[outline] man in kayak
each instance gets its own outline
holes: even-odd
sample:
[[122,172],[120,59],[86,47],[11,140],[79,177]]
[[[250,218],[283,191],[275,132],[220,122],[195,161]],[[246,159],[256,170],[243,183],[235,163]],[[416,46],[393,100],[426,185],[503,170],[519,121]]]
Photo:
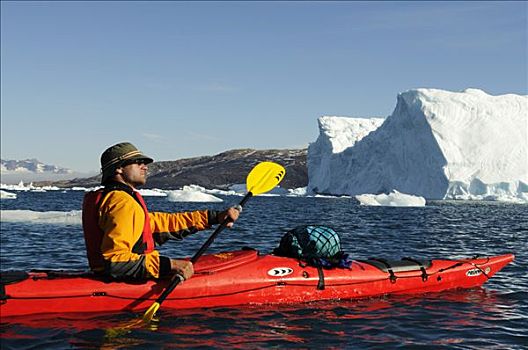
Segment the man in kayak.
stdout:
[[239,216],[239,209],[231,208],[221,212],[210,210],[176,213],[149,212],[142,197],[136,188],[146,183],[148,166],[154,160],[145,155],[130,143],[124,142],[111,146],[101,154],[102,184],[104,188],[86,194],[83,203],[83,228],[90,268],[96,273],[118,279],[135,279],[162,278],[177,273],[186,279],[191,277],[194,271],[192,263],[186,260],[172,259],[161,255],[153,246],[162,244],[169,240],[181,240],[187,236],[201,230],[207,229],[228,219],[230,228]]

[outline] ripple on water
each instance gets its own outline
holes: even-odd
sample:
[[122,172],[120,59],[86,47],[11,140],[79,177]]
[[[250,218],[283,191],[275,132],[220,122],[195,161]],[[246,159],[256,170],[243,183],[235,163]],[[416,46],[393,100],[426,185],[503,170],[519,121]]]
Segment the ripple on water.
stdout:
[[[528,343],[528,270],[528,254],[525,249],[528,245],[526,206],[455,202],[432,202],[422,208],[389,208],[360,206],[351,198],[300,198],[258,197],[250,200],[234,230],[224,230],[208,252],[237,249],[243,246],[250,246],[269,253],[279,242],[284,231],[300,224],[327,224],[342,234],[343,247],[354,259],[381,256],[397,259],[404,256],[431,258],[499,254],[513,251],[517,259],[481,288],[407,297],[396,296],[359,300],[311,303],[307,304],[175,311],[162,309],[157,330],[139,329],[114,338],[108,338],[104,330],[139,316],[128,313],[115,314],[31,316],[2,322],[0,328],[2,349],[67,348],[159,349],[172,348],[306,348],[401,348],[492,349],[521,348]],[[81,269],[87,267],[82,231],[79,225],[2,223],[0,239],[0,262],[3,269],[27,269],[36,268]],[[10,210],[63,211],[79,210],[83,194],[72,192],[63,194],[21,194],[16,201],[0,201],[1,208]],[[151,210],[191,210],[207,208],[220,209],[239,201],[241,197],[225,197],[225,202],[206,204],[169,202],[162,198],[147,198]],[[161,247],[162,254],[172,256],[190,256],[200,247],[211,232],[191,236],[182,243],[174,242]]]

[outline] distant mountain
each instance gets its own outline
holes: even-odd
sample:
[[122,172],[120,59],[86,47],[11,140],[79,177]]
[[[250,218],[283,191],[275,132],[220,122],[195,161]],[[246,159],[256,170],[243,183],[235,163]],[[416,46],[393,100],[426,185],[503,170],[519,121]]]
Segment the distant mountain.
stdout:
[[[307,149],[266,150],[238,149],[228,151],[212,156],[205,156],[169,161],[154,162],[149,167],[149,176],[146,188],[176,189],[186,185],[193,184],[212,189],[225,189],[232,185],[245,183],[247,175],[256,164],[263,161],[273,161],[285,166],[287,174],[281,184],[282,188],[295,188],[307,186],[308,180],[306,163]],[[91,177],[54,182],[42,182],[38,185],[53,185],[61,187],[92,187],[100,185],[100,175]]]
[[72,170],[54,165],[48,165],[41,162],[36,159],[16,160],[6,160],[0,159],[0,181],[4,184],[15,184],[21,181],[26,182],[48,181],[49,182],[70,179],[82,176],[90,176],[90,174],[85,174],[77,173]]
[[53,165],[47,165],[41,162],[36,159],[16,160],[6,160],[0,159],[0,170],[3,174],[16,173],[31,173],[40,174],[44,173],[59,174],[70,174],[74,172],[69,169],[60,167]]

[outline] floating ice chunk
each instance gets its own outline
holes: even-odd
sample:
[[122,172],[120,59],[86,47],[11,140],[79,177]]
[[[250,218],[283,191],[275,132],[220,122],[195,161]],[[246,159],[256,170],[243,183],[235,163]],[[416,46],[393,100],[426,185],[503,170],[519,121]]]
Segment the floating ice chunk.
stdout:
[[193,190],[201,192],[208,194],[217,195],[239,195],[244,193],[238,193],[235,191],[231,190],[225,191],[227,190],[215,189],[207,189],[201,186],[192,184],[183,187],[183,190]]
[[68,224],[81,225],[81,210],[65,211],[51,211],[41,212],[29,210],[2,210],[0,213],[0,222],[22,222],[46,224]]
[[3,199],[15,199],[17,198],[17,194],[9,192],[2,190],[0,190],[0,198]]
[[238,193],[234,191],[229,190],[229,191],[222,190],[218,189],[214,189],[210,190],[205,188],[204,193],[206,193],[214,195],[225,195],[225,196],[229,195],[234,196],[232,195],[237,195],[239,196],[244,194],[242,193]]
[[407,206],[414,207],[421,207],[426,205],[426,201],[423,197],[404,194],[395,190],[389,194],[381,194],[377,195],[369,194],[356,195],[355,198],[359,201],[361,205],[376,206],[390,206],[403,207]]
[[203,192],[195,187],[189,186],[184,186],[182,190],[167,191],[167,199],[172,202],[222,202],[223,200],[219,198],[209,194]]
[[[271,196],[286,195],[290,192],[288,190],[280,187],[281,186],[277,186],[271,190],[266,192],[266,193],[259,194],[259,196]],[[230,190],[236,192],[237,194],[241,194],[245,195],[247,192],[247,185],[245,184],[234,184],[229,187]]]
[[229,187],[229,190],[239,194],[245,194],[246,192],[246,184],[234,184]]
[[5,190],[18,191],[26,191],[39,192],[54,191],[58,191],[62,189],[56,186],[45,186],[41,187],[35,186],[31,182],[29,185],[25,185],[23,181],[20,181],[17,185],[1,184],[0,183],[0,188]]
[[15,191],[29,191],[30,189],[30,187],[24,185],[23,181],[20,181],[18,185],[1,184],[0,187],[1,189]]
[[166,197],[167,195],[168,194],[164,191],[159,189],[139,189],[138,191],[143,197],[148,196]]
[[45,189],[41,188],[33,188],[35,189],[31,189],[30,192],[43,193],[48,192]]
[[288,196],[292,196],[296,197],[307,196],[307,187],[298,187],[300,188],[290,189],[288,191]]

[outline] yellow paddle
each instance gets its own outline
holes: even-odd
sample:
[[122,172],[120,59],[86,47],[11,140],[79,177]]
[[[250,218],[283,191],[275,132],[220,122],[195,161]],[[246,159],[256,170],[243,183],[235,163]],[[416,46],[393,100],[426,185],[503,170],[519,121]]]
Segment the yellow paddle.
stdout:
[[[241,208],[252,196],[267,192],[271,190],[279,184],[283,178],[286,172],[284,168],[280,165],[272,162],[261,162],[254,167],[248,175],[246,182],[247,193],[239,204]],[[163,302],[179,283],[183,282],[183,277],[177,274],[175,274],[168,285],[162,293],[156,300],[147,310],[143,316],[142,321],[147,324],[151,321]],[[225,220],[213,233],[194,256],[189,260],[194,264],[203,254],[221,231],[226,227],[228,220]]]

